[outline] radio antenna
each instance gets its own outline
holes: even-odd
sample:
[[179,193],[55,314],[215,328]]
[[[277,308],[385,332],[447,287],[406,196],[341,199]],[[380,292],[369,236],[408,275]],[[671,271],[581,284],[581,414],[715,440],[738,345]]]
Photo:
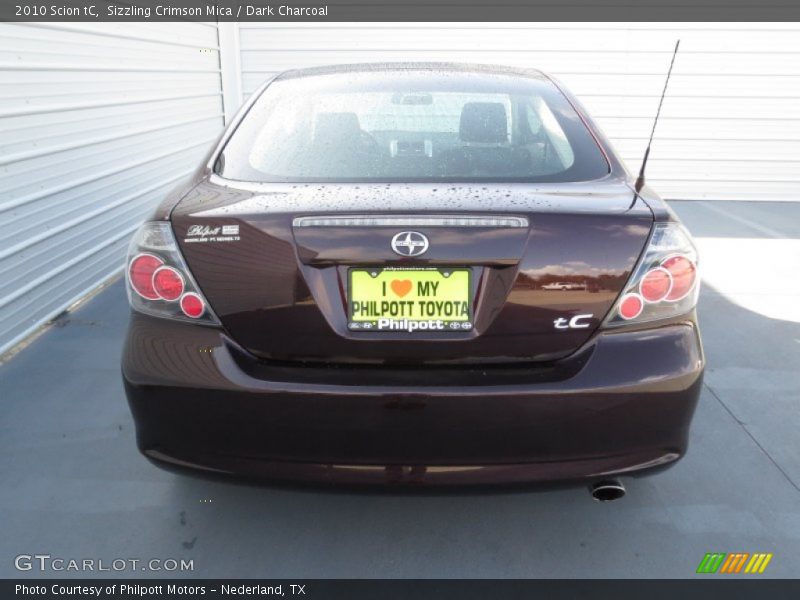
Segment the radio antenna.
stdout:
[[635,189],[637,193],[642,189],[645,184],[645,171],[650,152],[653,139],[657,123],[667,89],[669,81],[679,47],[680,39],[677,39],[676,43],[659,103],[647,147],[644,156],[639,175],[635,184]]

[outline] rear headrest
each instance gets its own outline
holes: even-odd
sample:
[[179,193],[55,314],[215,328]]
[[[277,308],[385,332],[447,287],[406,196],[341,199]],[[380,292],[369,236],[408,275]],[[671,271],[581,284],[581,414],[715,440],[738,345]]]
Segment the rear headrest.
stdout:
[[491,102],[471,102],[464,105],[461,113],[459,137],[464,142],[487,143],[502,143],[507,142],[507,118],[504,104]]
[[329,112],[325,113],[319,113],[316,118],[314,134],[314,140],[317,142],[341,142],[358,138],[361,134],[360,124],[356,113],[350,112]]

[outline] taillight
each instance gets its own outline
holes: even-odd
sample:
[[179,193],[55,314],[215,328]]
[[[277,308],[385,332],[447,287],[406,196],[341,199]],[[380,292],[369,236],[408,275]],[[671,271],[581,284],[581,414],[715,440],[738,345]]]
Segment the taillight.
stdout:
[[670,273],[673,281],[672,289],[665,298],[670,301],[676,301],[680,300],[690,293],[695,283],[696,277],[696,265],[692,260],[685,256],[677,255],[668,258],[662,262],[662,267]]
[[219,321],[209,307],[192,276],[177,246],[169,224],[165,222],[147,222],[134,235],[130,245],[127,271],[128,295],[131,306],[135,310],[155,316],[218,325]]
[[168,301],[174,301],[179,299],[182,295],[184,291],[184,279],[180,272],[173,268],[166,266],[162,266],[155,270],[152,276],[152,285],[157,296],[162,299]]
[[663,300],[667,298],[673,286],[673,279],[671,273],[666,269],[661,267],[657,267],[648,271],[644,276],[640,284],[640,291],[642,298],[648,302],[655,303]]
[[144,298],[150,300],[158,299],[159,295],[155,290],[153,284],[153,276],[156,270],[160,268],[164,263],[160,258],[151,254],[139,254],[130,261],[128,269],[128,275],[130,284],[134,291]]
[[634,319],[640,315],[644,307],[643,297],[635,293],[629,293],[624,296],[620,302],[619,307],[619,313],[622,318],[626,320]]
[[695,307],[698,293],[697,253],[689,235],[679,223],[658,223],[654,227],[646,250],[614,307],[606,319],[605,326],[614,326],[632,322],[641,322],[667,318],[688,312]]
[[187,293],[181,299],[180,303],[181,309],[185,315],[193,319],[201,318],[205,310],[205,302],[197,294]]

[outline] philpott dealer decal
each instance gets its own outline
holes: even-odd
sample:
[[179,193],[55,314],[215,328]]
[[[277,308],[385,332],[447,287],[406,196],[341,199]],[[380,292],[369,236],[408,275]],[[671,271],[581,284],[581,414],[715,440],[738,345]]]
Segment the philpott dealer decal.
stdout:
[[196,225],[190,225],[183,242],[188,243],[226,242],[234,242],[240,240],[239,231],[239,225],[226,225],[218,226]]

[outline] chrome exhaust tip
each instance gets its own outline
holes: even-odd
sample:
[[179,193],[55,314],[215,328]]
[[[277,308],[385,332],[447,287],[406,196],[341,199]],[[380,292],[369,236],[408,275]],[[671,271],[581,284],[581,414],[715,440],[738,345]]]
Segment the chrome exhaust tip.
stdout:
[[590,488],[590,492],[594,500],[600,502],[606,502],[616,500],[622,498],[626,493],[626,487],[617,479],[610,479],[595,483]]

